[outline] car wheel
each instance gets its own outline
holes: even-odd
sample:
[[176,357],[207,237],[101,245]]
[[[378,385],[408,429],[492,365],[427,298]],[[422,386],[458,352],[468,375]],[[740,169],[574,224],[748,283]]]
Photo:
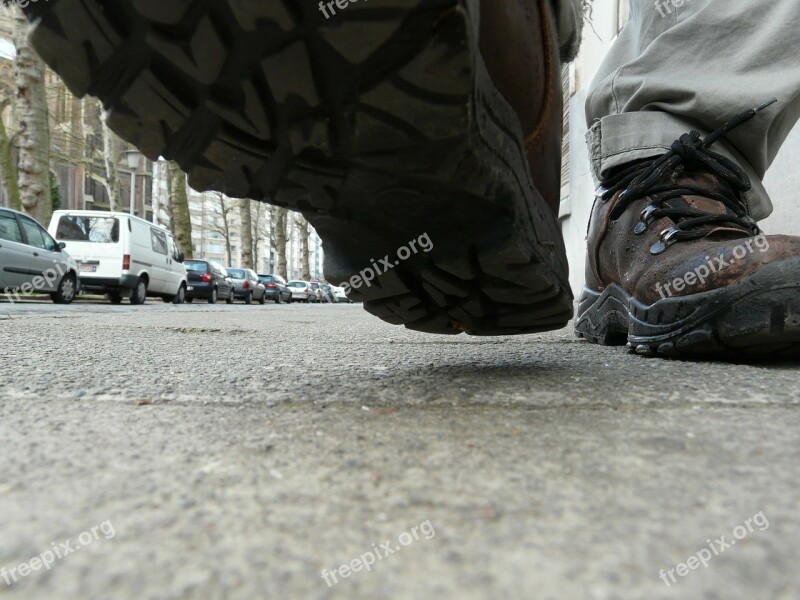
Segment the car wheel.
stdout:
[[254,293],[250,292],[245,296],[244,301],[244,303],[249,305],[252,304],[253,298],[253,294]]
[[184,284],[182,283],[179,288],[178,292],[171,300],[173,304],[183,304],[186,300],[186,289]]
[[266,303],[266,295],[267,294],[263,293],[260,298],[259,301],[260,304],[263,305]]
[[147,280],[141,276],[138,281],[131,294],[130,301],[131,305],[142,305],[146,302],[147,290]]
[[231,289],[227,298],[226,299],[226,304],[233,304],[235,298],[234,295],[234,291],[235,290]]
[[56,292],[52,293],[51,296],[52,301],[57,304],[70,304],[76,298],[76,284],[74,275],[70,274],[66,274],[59,283]]
[[209,305],[210,304],[216,304],[216,303],[218,299],[218,291],[216,287],[214,287],[208,300]]

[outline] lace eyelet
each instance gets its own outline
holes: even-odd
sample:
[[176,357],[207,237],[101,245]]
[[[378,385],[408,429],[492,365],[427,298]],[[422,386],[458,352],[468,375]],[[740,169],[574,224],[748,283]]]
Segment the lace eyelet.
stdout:
[[649,227],[653,220],[652,214],[659,208],[653,205],[649,205],[640,213],[640,223],[637,224],[634,229],[634,235],[641,235],[647,231]]
[[662,231],[660,235],[661,240],[652,245],[650,250],[651,254],[656,255],[663,253],[666,249],[677,241],[674,237],[682,231],[675,227],[671,227]]

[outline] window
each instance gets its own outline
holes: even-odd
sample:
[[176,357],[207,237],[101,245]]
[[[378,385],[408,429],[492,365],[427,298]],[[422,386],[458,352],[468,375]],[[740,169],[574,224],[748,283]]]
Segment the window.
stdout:
[[56,251],[56,245],[53,239],[36,222],[26,217],[21,217],[21,221],[22,227],[28,240],[29,245],[49,251]]
[[208,270],[208,264],[204,262],[200,261],[185,261],[184,265],[187,271],[202,273],[206,273]]
[[117,243],[119,239],[119,219],[111,217],[92,217],[68,215],[60,217],[56,233],[57,240],[65,241],[101,243]]
[[153,251],[167,256],[168,252],[167,239],[165,234],[162,232],[151,228],[151,242]]
[[0,211],[0,239],[22,243],[22,237],[15,215],[11,213]]

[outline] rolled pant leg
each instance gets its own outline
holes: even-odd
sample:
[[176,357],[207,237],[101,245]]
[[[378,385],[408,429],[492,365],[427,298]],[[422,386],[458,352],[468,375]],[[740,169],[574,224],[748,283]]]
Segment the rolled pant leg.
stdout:
[[753,217],[763,219],[772,212],[772,204],[762,184],[763,177],[800,115],[800,63],[795,52],[800,26],[800,2],[796,0],[771,0],[762,3],[751,0],[631,0],[631,22],[625,27],[593,80],[586,102],[589,146],[596,178],[601,180],[613,169],[630,161],[662,154],[685,132],[695,129],[707,134],[736,114],[777,96],[779,103],[762,112],[715,145],[715,150],[735,160],[749,174],[754,188],[746,196]]

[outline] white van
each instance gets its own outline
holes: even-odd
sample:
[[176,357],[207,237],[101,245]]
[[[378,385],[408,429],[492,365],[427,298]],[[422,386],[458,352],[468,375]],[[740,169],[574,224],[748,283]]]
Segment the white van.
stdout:
[[187,284],[187,275],[183,263],[184,255],[178,249],[171,234],[167,229],[126,213],[94,211],[73,211],[64,210],[53,213],[48,232],[59,242],[63,242],[67,250],[78,264],[82,288],[89,291],[108,294],[113,303],[119,303],[124,296],[130,299],[131,304],[143,304],[147,296],[160,297],[177,304],[184,303]]

